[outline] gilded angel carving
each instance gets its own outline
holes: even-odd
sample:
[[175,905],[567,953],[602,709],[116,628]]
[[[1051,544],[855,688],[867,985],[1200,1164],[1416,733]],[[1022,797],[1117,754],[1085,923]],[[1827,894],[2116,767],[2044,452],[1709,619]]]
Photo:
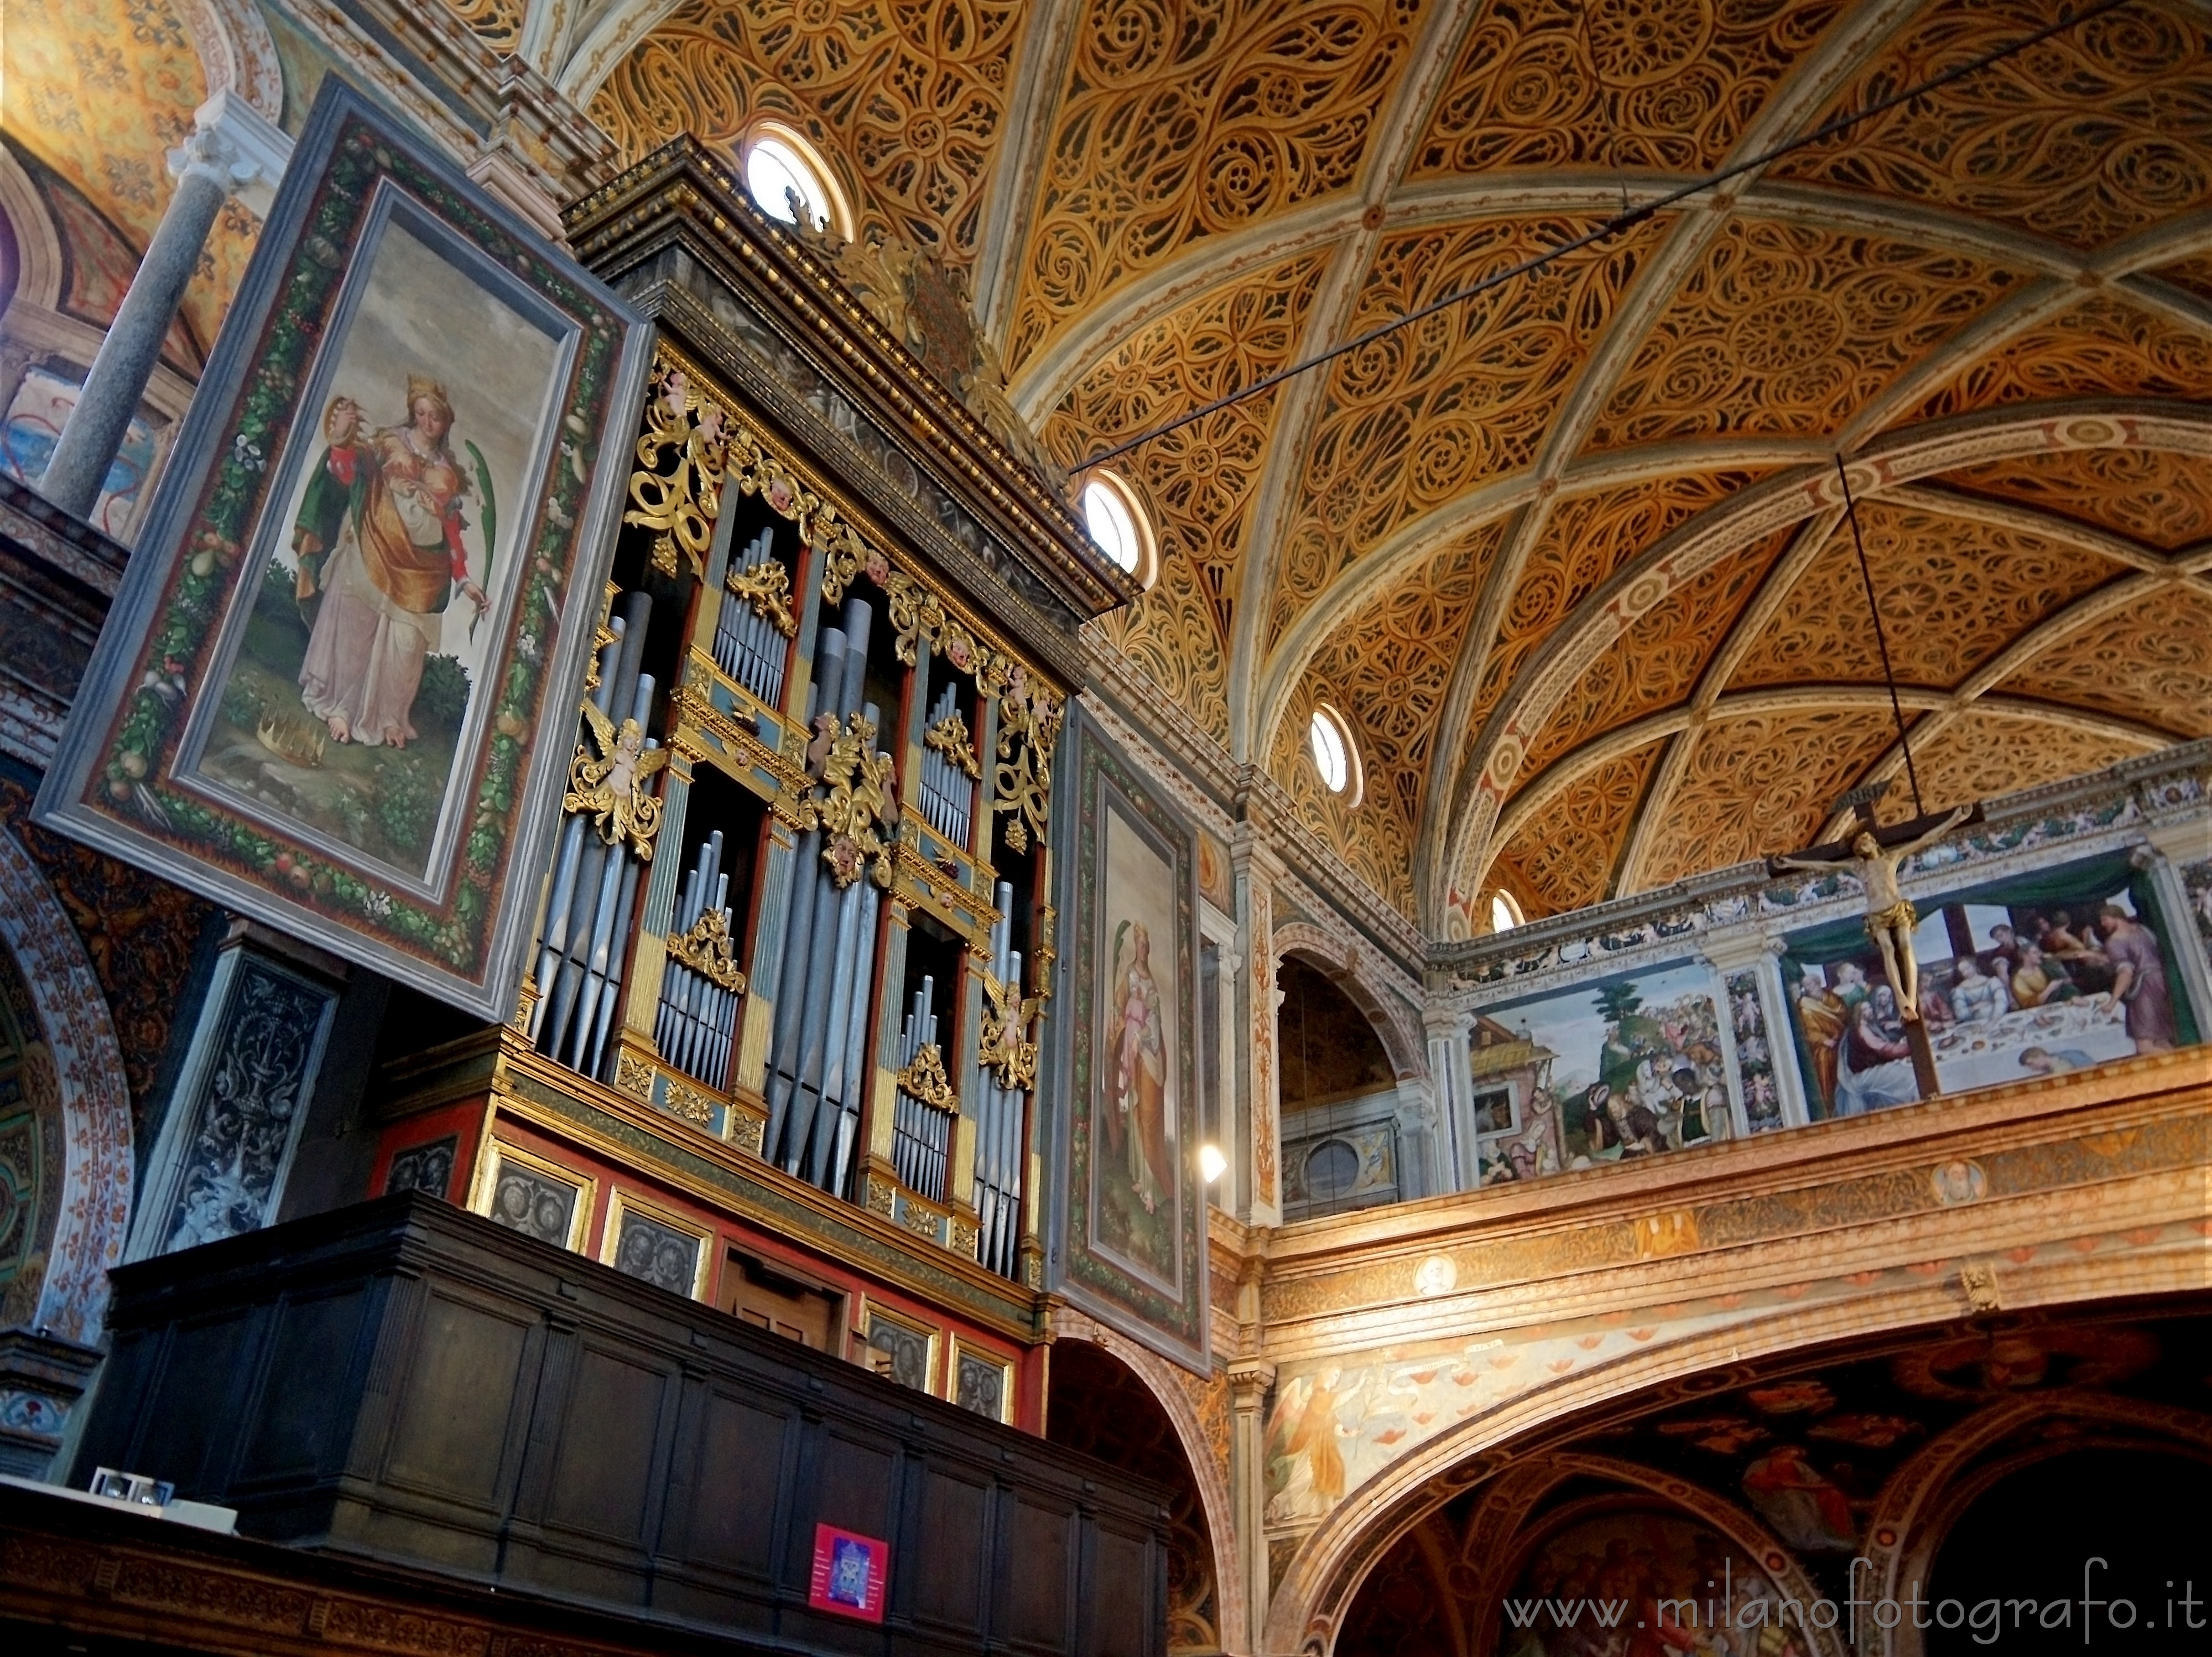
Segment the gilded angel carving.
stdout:
[[1002,982],[987,967],[978,972],[989,1005],[983,1018],[978,1063],[994,1074],[1002,1087],[1033,1090],[1036,1081],[1038,1047],[1029,1033],[1043,1004],[1042,996],[1022,997],[1018,982]]
[[564,811],[588,814],[604,841],[612,846],[627,841],[641,861],[650,861],[662,813],[662,802],[647,787],[653,776],[668,764],[668,750],[648,746],[638,721],[625,718],[618,728],[609,715],[587,701],[581,706],[597,756],[580,740],[572,758],[568,787],[563,801]]

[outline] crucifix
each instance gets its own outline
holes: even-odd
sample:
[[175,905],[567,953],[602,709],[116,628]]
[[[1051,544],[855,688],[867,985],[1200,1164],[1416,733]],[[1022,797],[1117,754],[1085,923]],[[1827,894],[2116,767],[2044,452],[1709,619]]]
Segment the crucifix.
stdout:
[[1929,813],[1923,804],[1887,639],[1847,472],[1839,454],[1835,461],[1844,503],[1860,566],[1915,814],[1909,821],[1883,828],[1875,819],[1874,804],[1889,787],[1886,781],[1854,789],[1836,803],[1843,815],[1836,838],[1802,852],[1768,858],[1770,874],[1797,871],[1823,872],[1847,862],[1865,892],[1864,930],[1875,944],[1911,1055],[1916,1083],[1923,1100],[1940,1092],[1931,1048],[1919,1007],[1919,974],[1913,937],[1920,917],[1899,885],[1899,868],[1905,858],[1927,848],[1963,824],[1981,819],[1980,805],[1960,806],[1945,813]]

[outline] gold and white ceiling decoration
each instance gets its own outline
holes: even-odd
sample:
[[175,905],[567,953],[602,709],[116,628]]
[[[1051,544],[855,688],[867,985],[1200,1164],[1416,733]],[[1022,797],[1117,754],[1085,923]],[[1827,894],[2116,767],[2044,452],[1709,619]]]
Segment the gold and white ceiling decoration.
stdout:
[[[1101,631],[1239,761],[1266,765],[1357,872],[1435,936],[1486,924],[1483,892],[1501,883],[1534,913],[1579,905],[1815,838],[1837,795],[1899,764],[1831,456],[1848,454],[1929,806],[2072,774],[2212,729],[2212,0],[2139,0],[2033,51],[1143,448],[1125,468],[1162,532],[1158,586]],[[2060,0],[690,0],[564,5],[469,0],[477,26],[532,58],[635,155],[680,128],[722,142],[772,115],[814,137],[866,216],[961,268],[1031,423],[1071,462],[1589,228],[1609,215],[2050,22]],[[1350,716],[1367,767],[1364,800],[1347,811],[1315,783],[1302,736],[1317,699]]]

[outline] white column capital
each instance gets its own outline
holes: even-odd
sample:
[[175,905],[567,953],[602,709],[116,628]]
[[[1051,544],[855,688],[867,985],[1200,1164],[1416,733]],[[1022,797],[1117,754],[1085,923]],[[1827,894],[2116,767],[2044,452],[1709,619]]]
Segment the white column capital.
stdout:
[[258,216],[265,220],[295,146],[293,138],[232,90],[224,88],[195,110],[195,131],[182,146],[168,153],[169,171],[174,177],[200,176],[218,183]]

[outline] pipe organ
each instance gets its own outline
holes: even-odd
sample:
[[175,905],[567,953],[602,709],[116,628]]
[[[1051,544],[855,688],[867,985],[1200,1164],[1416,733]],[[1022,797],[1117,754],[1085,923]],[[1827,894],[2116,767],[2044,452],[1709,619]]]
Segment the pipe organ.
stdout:
[[[1044,1328],[1039,1170],[1053,1101],[1040,1095],[1037,1057],[1054,1000],[1054,762],[1067,697],[1082,673],[1078,625],[1135,590],[1081,532],[1066,491],[1003,402],[969,395],[986,363],[951,281],[932,264],[793,235],[761,216],[712,156],[683,140],[569,211],[576,252],[658,321],[657,360],[629,454],[629,498],[573,729],[540,734],[574,750],[520,1008],[511,1025],[386,1058],[382,1167],[418,1167],[410,1149],[455,1139],[455,1196],[520,1226],[544,1215],[542,1236],[619,1263],[627,1228],[646,1226],[654,1259],[696,1249],[691,1293],[860,1359],[896,1349],[902,1374],[946,1395],[1027,1398],[1016,1415],[1040,1409]],[[825,1337],[788,1307],[842,1306]]]
[[635,455],[630,500],[547,891],[526,1026],[539,1054],[732,1140],[789,1178],[885,1215],[1008,1278],[1020,1273],[1036,1075],[1004,1054],[1031,1052],[1051,988],[1035,947],[1048,871],[1051,760],[1064,698],[938,582],[799,470],[678,345],[664,341]]

